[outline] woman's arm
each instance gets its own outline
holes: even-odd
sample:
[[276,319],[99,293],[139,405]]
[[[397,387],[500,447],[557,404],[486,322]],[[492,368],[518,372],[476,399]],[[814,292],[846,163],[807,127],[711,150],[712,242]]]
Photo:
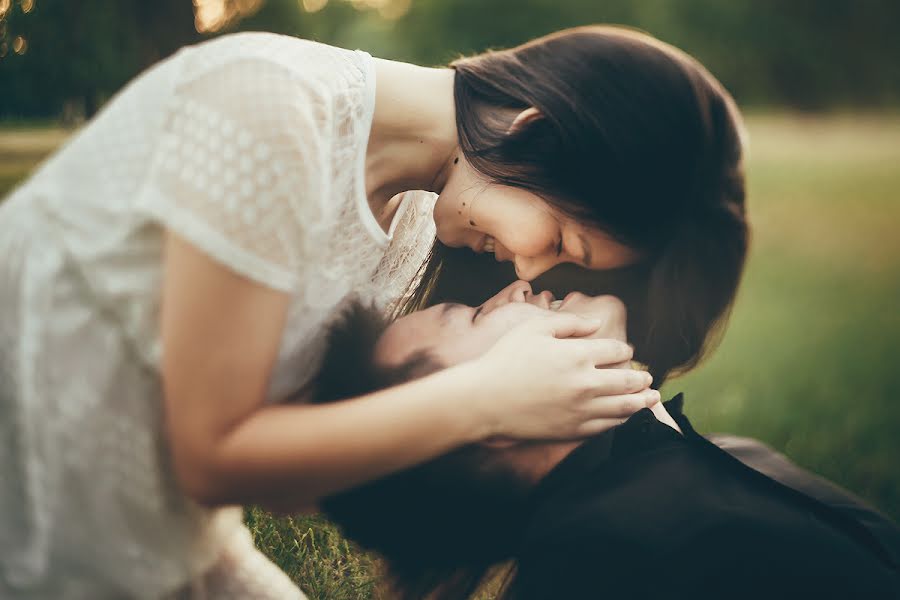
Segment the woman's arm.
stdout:
[[[166,240],[161,324],[164,351],[162,365],[167,427],[176,474],[187,493],[205,504],[266,503],[289,497],[295,504],[313,503],[323,496],[432,458],[453,448],[494,435],[552,436],[588,434],[583,424],[599,425],[598,417],[624,416],[619,406],[605,406],[597,396],[641,391],[648,384],[633,373],[611,381],[611,370],[603,374],[593,365],[619,362],[631,349],[602,340],[560,340],[553,337],[584,336],[595,330],[597,325],[573,317],[524,328],[489,360],[481,360],[453,367],[413,382],[348,401],[326,405],[264,406],[265,391],[278,353],[289,302],[288,296],[239,276],[171,233]],[[517,365],[528,365],[517,372],[509,372]]]
[[[268,406],[254,412],[219,442],[213,463],[222,471],[213,475],[213,486],[203,486],[204,501],[210,503],[256,503],[265,506],[279,505],[288,498],[292,507],[311,504],[326,495],[410,466],[484,437],[483,427],[472,414],[453,409],[452,401],[475,391],[467,382],[472,379],[454,367],[421,380],[344,402],[320,405],[282,405]],[[223,489],[216,489],[215,482],[224,483]]]

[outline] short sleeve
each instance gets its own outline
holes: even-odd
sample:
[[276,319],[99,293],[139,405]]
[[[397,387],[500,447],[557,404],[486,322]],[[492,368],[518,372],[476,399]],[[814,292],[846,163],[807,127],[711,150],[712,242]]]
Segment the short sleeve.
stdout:
[[177,84],[161,119],[161,131],[146,178],[137,198],[138,209],[234,271],[267,286],[287,293],[295,289],[312,242],[309,232],[324,222],[328,195],[331,135],[331,104],[322,83],[262,57],[237,58],[186,78]]

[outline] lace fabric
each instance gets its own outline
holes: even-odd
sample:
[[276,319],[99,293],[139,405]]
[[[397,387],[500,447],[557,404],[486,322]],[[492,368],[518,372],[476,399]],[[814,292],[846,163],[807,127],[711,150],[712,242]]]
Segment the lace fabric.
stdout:
[[374,104],[374,73],[369,55],[278,35],[253,33],[230,35],[184,50],[142,74],[0,206],[0,477],[0,597],[160,597],[209,571],[222,550],[223,541],[241,526],[239,510],[207,511],[183,496],[172,477],[162,427],[159,367],[163,350],[158,331],[163,233],[170,228],[235,272],[292,296],[268,399],[274,403],[302,387],[316,371],[329,325],[352,299],[386,307],[406,289],[427,254],[434,237],[432,194],[408,192],[389,235],[382,232],[367,206],[362,168]]

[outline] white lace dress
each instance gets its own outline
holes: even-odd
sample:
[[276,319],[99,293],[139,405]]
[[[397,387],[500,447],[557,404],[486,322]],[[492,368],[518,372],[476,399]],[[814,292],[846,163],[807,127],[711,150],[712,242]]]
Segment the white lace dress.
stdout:
[[[140,76],[0,205],[0,598],[161,598],[185,589],[188,597],[200,597],[201,589],[231,590],[234,597],[287,598],[301,593],[278,588],[277,574],[245,574],[221,585],[198,585],[228,553],[226,547],[248,547],[239,509],[204,510],[182,495],[173,478],[161,426],[159,307],[163,231],[170,228],[228,267],[264,285],[289,293],[293,299],[268,397],[273,403],[306,383],[317,368],[326,327],[353,297],[385,306],[399,296],[416,274],[433,240],[433,194],[407,193],[389,234],[383,232],[369,210],[364,187],[364,158],[374,105],[374,69],[370,55],[277,35],[252,33],[227,36],[183,50]],[[268,564],[257,556],[248,561],[250,572]]]

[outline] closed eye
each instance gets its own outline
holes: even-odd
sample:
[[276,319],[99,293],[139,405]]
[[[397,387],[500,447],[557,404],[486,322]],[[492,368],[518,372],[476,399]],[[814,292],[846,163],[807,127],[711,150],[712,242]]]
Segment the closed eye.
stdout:
[[578,236],[582,246],[582,250],[583,254],[581,259],[581,263],[587,268],[591,268],[592,262],[592,250],[591,245],[587,239],[583,234],[579,233]]
[[563,249],[563,240],[561,236],[557,245],[557,252],[556,254],[558,258],[562,253]]
[[478,307],[473,311],[471,322],[474,324],[475,320],[477,317],[481,312],[483,308],[483,305]]

